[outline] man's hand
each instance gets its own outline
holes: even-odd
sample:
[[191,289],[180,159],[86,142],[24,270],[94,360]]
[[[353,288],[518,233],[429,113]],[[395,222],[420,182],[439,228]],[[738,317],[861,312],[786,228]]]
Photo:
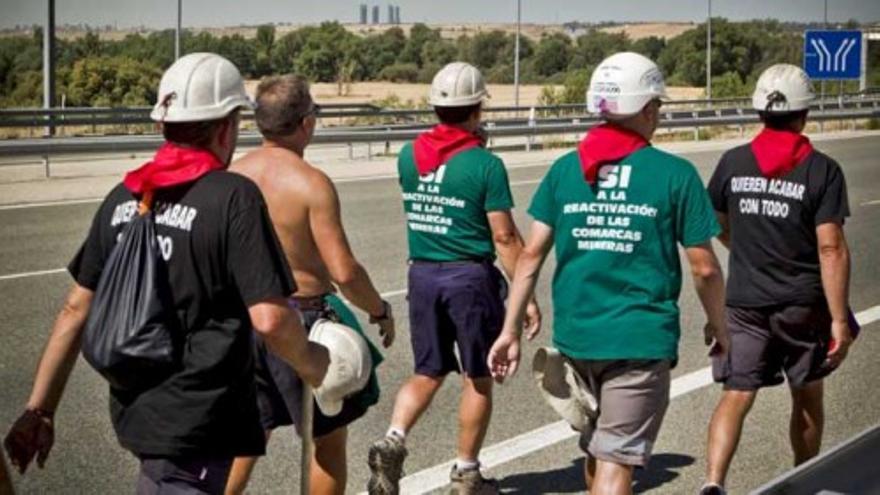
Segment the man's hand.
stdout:
[[15,422],[4,440],[4,446],[10,458],[12,465],[18,469],[20,473],[24,474],[35,455],[38,467],[43,468],[54,442],[54,430],[51,415],[28,409]]
[[532,341],[537,336],[541,329],[542,315],[539,307],[535,299],[533,297],[527,305],[523,325],[524,332],[528,341]]
[[513,376],[516,372],[520,356],[520,338],[512,332],[502,331],[501,335],[498,337],[490,350],[487,361],[491,373],[496,382],[501,383],[508,377]]
[[826,360],[825,365],[833,369],[841,365],[848,353],[849,348],[853,342],[851,332],[847,321],[833,321],[831,328],[831,334],[832,338]]
[[707,322],[704,328],[704,341],[705,345],[710,346],[709,356],[724,356],[730,349],[730,343],[729,334],[726,328],[717,328],[710,323]]
[[391,306],[389,302],[382,300],[384,314],[377,316],[370,315],[370,323],[379,325],[379,334],[382,339],[382,344],[384,348],[390,347],[394,342],[396,333],[395,330],[395,324]]

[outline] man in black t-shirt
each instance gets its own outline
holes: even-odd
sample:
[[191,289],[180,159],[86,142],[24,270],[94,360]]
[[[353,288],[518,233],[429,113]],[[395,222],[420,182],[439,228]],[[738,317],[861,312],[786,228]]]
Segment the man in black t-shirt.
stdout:
[[823,379],[842,363],[852,341],[848,315],[849,254],[842,226],[849,212],[845,180],[841,168],[833,159],[815,150],[802,133],[813,94],[807,75],[797,66],[781,64],[768,68],[758,80],[753,100],[765,127],[752,142],[725,152],[707,188],[723,228],[720,239],[730,250],[727,296],[727,322],[732,346],[727,356],[713,361],[715,380],[724,383],[724,392],[709,426],[707,481],[700,493],[723,494],[726,475],[741,433],[742,424],[760,388],[788,381],[792,398],[790,432],[795,466],[813,457],[819,452],[823,423]]
[[223,493],[233,457],[264,454],[265,440],[256,403],[252,350],[252,329],[258,332],[273,352],[289,363],[304,380],[316,387],[322,380],[328,366],[328,349],[308,341],[297,312],[288,308],[287,298],[296,288],[258,188],[249,179],[225,171],[234,150],[238,134],[239,108],[251,108],[239,71],[225,58],[200,52],[180,58],[163,76],[152,118],[163,123],[165,142],[152,161],[126,175],[124,182],[113,189],[99,207],[86,240],[68,268],[75,281],[41,359],[27,408],[4,441],[15,466],[23,473],[36,453],[41,467],[52,445],[54,412],[79,350],[81,333],[105,264],[125,225],[137,214],[138,204],[152,201],[158,246],[167,266],[172,303],[185,336],[179,370],[155,386],[139,393],[110,389],[111,418],[120,444],[141,459],[141,470],[137,488],[139,494],[174,493]]

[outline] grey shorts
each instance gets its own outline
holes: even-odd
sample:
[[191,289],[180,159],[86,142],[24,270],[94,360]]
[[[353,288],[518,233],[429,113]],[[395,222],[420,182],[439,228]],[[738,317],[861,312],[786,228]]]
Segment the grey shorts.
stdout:
[[832,370],[824,365],[829,347],[831,318],[825,304],[813,306],[776,306],[757,308],[727,307],[727,321],[731,344],[730,351],[725,358],[713,358],[713,376],[715,381],[723,383],[726,390],[754,390],[783,383],[786,377],[791,386],[797,387],[827,376]]
[[671,361],[667,360],[569,360],[583,380],[585,385],[598,401],[598,415],[593,424],[581,434],[579,445],[584,452],[597,459],[624,465],[644,467],[648,462],[669,402]]

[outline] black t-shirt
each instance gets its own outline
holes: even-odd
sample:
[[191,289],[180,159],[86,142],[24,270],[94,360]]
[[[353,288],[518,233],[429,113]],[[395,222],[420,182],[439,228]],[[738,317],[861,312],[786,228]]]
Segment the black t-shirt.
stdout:
[[[182,357],[182,369],[154,388],[134,396],[111,389],[110,407],[113,424],[122,446],[141,456],[161,456],[208,455],[217,456],[260,455],[266,450],[256,402],[252,350],[252,330],[247,306],[272,297],[287,297],[295,291],[295,284],[270,220],[263,198],[256,185],[243,176],[223,171],[210,173],[193,183],[155,191],[154,201],[155,221],[159,246],[167,262],[173,301],[186,335]],[[68,268],[78,284],[92,290],[96,288],[104,265],[124,226],[136,214],[137,200],[121,183],[111,191],[96,213],[88,237]]]
[[708,187],[714,208],[728,216],[730,228],[730,250],[727,304],[732,306],[759,307],[783,304],[797,304],[810,305],[824,301],[817,245],[816,226],[830,222],[842,224],[849,213],[846,184],[841,167],[832,159],[816,150],[791,172],[778,178],[769,178],[762,175],[749,144],[732,149],[723,155]]

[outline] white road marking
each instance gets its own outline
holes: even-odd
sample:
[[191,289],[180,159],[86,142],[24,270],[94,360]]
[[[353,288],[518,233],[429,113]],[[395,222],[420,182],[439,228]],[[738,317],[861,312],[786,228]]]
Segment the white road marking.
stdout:
[[66,268],[58,268],[56,269],[44,270],[36,271],[5,275],[0,276],[0,281],[6,280],[10,280],[33,277],[46,275],[50,275],[67,272]]
[[[577,436],[577,432],[573,431],[565,421],[557,421],[498,443],[483,449],[480,456],[481,463],[484,468],[490,469],[533,453],[560,442]],[[455,460],[449,461],[417,472],[402,479],[400,485],[401,493],[426,493],[446,486],[449,482],[449,472]],[[679,377],[672,381],[670,395],[671,400],[712,384],[711,367],[705,367]],[[880,304],[855,314],[858,323],[863,326],[880,320]]]
[[535,184],[540,183],[542,179],[540,178],[538,179],[516,181],[510,182],[510,186],[513,187],[524,185]]
[[865,206],[880,205],[880,200],[873,200],[871,201],[864,202],[859,206]]

